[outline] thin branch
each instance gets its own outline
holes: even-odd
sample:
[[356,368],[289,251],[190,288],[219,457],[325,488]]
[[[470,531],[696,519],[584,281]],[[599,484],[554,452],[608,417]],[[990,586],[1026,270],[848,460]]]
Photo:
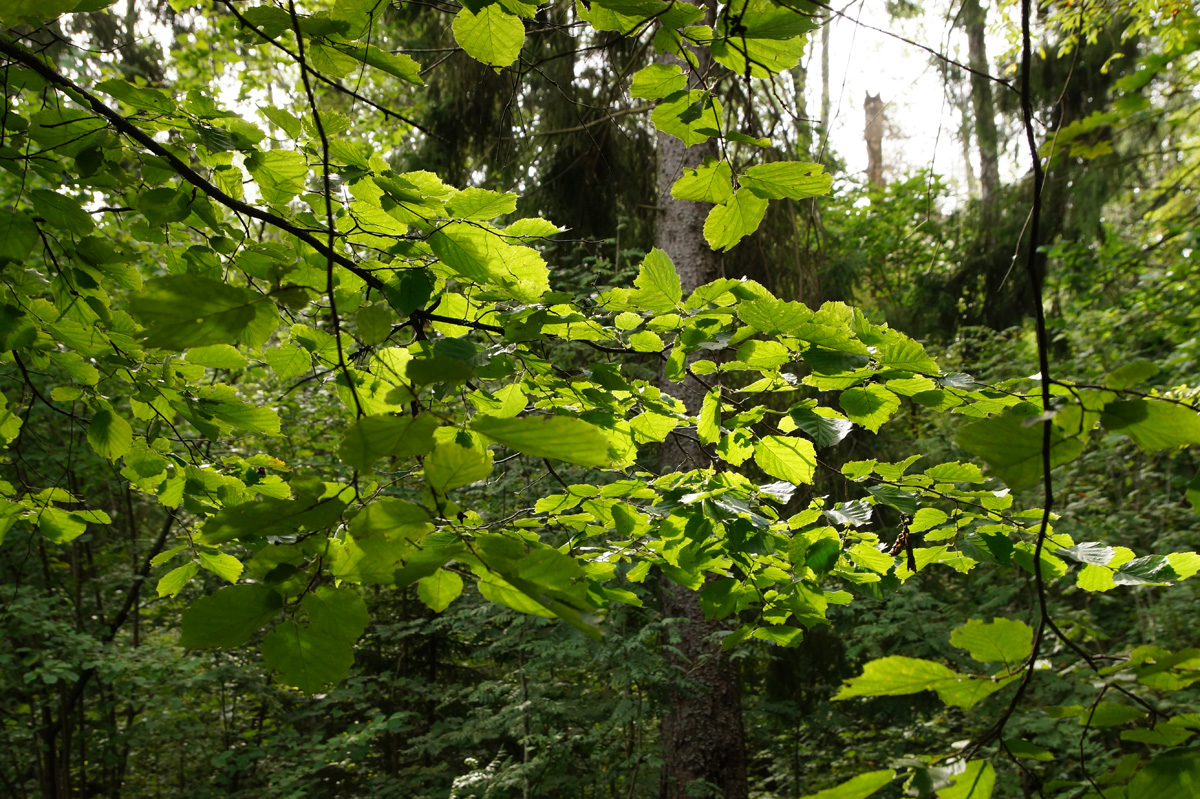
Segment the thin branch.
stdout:
[[204,178],[172,152],[95,96],[72,81],[5,36],[0,33],[0,53],[36,72],[50,84],[66,90],[87,104],[93,112],[108,120],[113,127],[168,163],[177,175],[212,199],[233,211],[264,222],[292,235],[364,280],[372,288],[382,291],[384,284],[382,280],[347,257],[335,252],[313,235],[311,231],[277,215],[233,198]]

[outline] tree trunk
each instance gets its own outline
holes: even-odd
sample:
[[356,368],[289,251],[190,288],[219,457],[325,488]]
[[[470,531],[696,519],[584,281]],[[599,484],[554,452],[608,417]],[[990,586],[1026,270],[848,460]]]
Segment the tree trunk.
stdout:
[[833,19],[831,13],[828,13],[822,25],[821,42],[821,97],[820,146],[818,155],[823,159],[825,149],[831,128],[830,63],[829,55],[830,39],[830,30]]
[[986,48],[986,15],[978,0],[964,0],[963,17],[968,37],[968,62],[973,72],[970,77],[971,98],[975,121],[975,134],[980,160],[981,230],[989,230],[995,221],[995,199],[999,184],[998,167],[998,135],[995,120],[995,112],[990,80],[986,76],[990,71]]
[[[683,799],[700,796],[746,799],[748,792],[738,673],[725,653],[710,638],[721,626],[705,620],[696,593],[663,579],[661,587],[663,617],[682,620],[672,629],[678,634],[677,655],[669,661],[686,681],[687,687],[675,687],[662,722],[661,736],[663,760],[660,794],[663,799]],[[657,135],[657,207],[655,244],[671,258],[679,274],[685,297],[695,287],[721,276],[721,258],[707,246],[701,231],[711,205],[672,199],[670,189],[685,168],[698,166],[706,156],[719,156],[715,141],[686,148],[680,140],[661,133]],[[696,442],[673,436],[662,446],[661,463],[664,471],[707,467],[711,461]],[[687,381],[677,384],[663,382],[664,388],[682,399],[693,413],[699,409],[704,389]],[[711,62],[703,51],[697,73],[704,76]],[[715,2],[707,1],[709,22],[715,19]],[[673,56],[662,56],[664,62],[679,63]],[[693,76],[692,88],[700,87],[700,81]]]
[[884,105],[879,95],[871,95],[867,93],[864,103],[865,121],[864,135],[867,145],[868,160],[867,175],[871,183],[882,188],[886,184],[883,174],[882,143],[884,132]]

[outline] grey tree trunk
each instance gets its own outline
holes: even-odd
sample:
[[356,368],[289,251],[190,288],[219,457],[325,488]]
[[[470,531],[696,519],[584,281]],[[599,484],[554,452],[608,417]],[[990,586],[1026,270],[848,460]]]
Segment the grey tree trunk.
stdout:
[[[660,795],[664,799],[686,799],[697,796],[748,799],[744,736],[738,675],[730,659],[710,637],[722,627],[704,619],[696,593],[663,579],[660,584],[663,616],[680,620],[672,629],[679,655],[669,658],[669,664],[687,685],[673,689],[662,722],[661,736],[663,760]],[[657,135],[657,207],[655,244],[671,258],[679,274],[685,298],[696,287],[722,275],[721,257],[709,248],[703,237],[703,225],[711,205],[672,199],[671,188],[685,167],[697,167],[705,157],[719,155],[715,141],[687,148],[678,139],[661,133]],[[687,470],[710,466],[710,459],[697,443],[673,435],[662,446],[660,464],[664,471]],[[681,398],[692,412],[698,412],[704,389],[692,381],[668,383],[663,379],[664,389]],[[700,52],[701,61],[690,88],[698,88],[712,63]],[[715,1],[705,0],[710,22],[715,19]],[[662,60],[679,63],[673,56],[662,56]]]
[[964,0],[963,18],[968,38],[968,63],[973,72],[970,77],[972,106],[975,120],[975,134],[980,160],[981,227],[985,230],[990,229],[995,220],[995,199],[999,184],[998,167],[998,137],[991,84],[986,75],[990,72],[986,46],[986,14],[978,0]]
[[871,183],[880,187],[884,186],[882,146],[885,119],[884,110],[884,105],[879,95],[871,95],[867,93],[864,103],[865,121],[864,135],[867,145],[868,160],[867,175]]

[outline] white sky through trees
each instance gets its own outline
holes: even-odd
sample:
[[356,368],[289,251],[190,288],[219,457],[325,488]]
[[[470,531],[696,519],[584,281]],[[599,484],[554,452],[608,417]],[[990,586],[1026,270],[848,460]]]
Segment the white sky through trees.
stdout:
[[[960,111],[948,100],[941,73],[932,55],[874,27],[918,42],[963,64],[967,61],[965,32],[951,26],[944,3],[924,4],[919,14],[911,19],[890,19],[885,0],[864,0],[833,6],[846,16],[834,15],[830,31],[831,146],[846,165],[846,175],[863,175],[867,164],[863,103],[865,93],[879,94],[885,104],[888,126],[884,141],[884,163],[889,180],[922,168],[931,168],[949,181],[952,203],[967,199],[966,171],[959,137]],[[810,117],[819,117],[821,100],[820,50],[821,32],[812,33],[807,55],[808,78],[807,106]],[[1004,38],[995,34],[994,9],[989,9],[988,56],[994,66],[997,55],[1008,49]],[[1013,158],[1000,154],[1005,179],[1020,172]],[[969,93],[968,75],[963,71],[960,92]],[[972,158],[978,173],[977,155],[972,143]],[[994,92],[1005,91],[994,84]]]

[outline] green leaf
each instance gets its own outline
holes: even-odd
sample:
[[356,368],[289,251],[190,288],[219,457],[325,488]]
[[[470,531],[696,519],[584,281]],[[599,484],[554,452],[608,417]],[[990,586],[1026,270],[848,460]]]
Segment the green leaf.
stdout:
[[512,64],[519,56],[525,37],[524,25],[520,18],[511,14],[498,4],[484,6],[477,14],[466,8],[461,9],[455,17],[452,27],[456,41],[472,58],[494,67],[503,67]]
[[189,562],[170,571],[161,577],[157,584],[156,590],[159,597],[174,597],[186,586],[199,570],[199,565],[194,562]]
[[1057,557],[1067,558],[1083,564],[1091,564],[1105,566],[1111,561],[1118,552],[1115,548],[1096,542],[1086,542],[1063,548],[1057,549],[1053,552]]
[[935,690],[944,683],[958,681],[959,675],[944,665],[930,661],[900,656],[890,656],[867,662],[862,675],[848,680],[840,691],[832,698],[839,700],[865,696],[894,696],[911,694],[929,690]]
[[380,344],[390,336],[395,315],[388,305],[372,303],[361,307],[355,315],[355,322],[359,337],[364,345],[373,346]]
[[463,587],[463,582],[457,573],[442,568],[432,574],[419,580],[417,590],[418,596],[435,614],[443,611],[461,594]]
[[1115,390],[1123,390],[1143,382],[1157,374],[1160,369],[1156,363],[1144,360],[1136,360],[1122,366],[1106,375],[1105,384],[1107,388]]
[[637,72],[633,78],[630,92],[633,97],[644,99],[657,99],[679,91],[685,90],[687,86],[687,77],[679,65],[671,64],[650,64]]
[[1169,449],[1200,443],[1200,414],[1195,409],[1166,401],[1149,399],[1135,399],[1112,402],[1106,405],[1101,416],[1101,423],[1107,430],[1116,431],[1129,435],[1138,446],[1146,451]]
[[697,90],[682,90],[670,94],[657,105],[651,115],[651,121],[658,130],[682,140],[687,148],[701,143],[716,135],[721,127],[720,115],[722,108],[720,103],[708,93]]
[[649,330],[643,330],[631,334],[629,338],[629,343],[632,349],[639,352],[660,352],[664,349],[665,345],[661,337]]
[[892,783],[895,778],[895,770],[887,769],[860,774],[834,787],[820,791],[815,794],[807,795],[801,799],[866,799],[884,787]]
[[751,340],[743,343],[738,349],[736,355],[737,360],[725,368],[735,368],[743,364],[747,367],[758,370],[774,370],[788,362],[791,354],[787,347],[776,341]]
[[720,388],[714,388],[705,395],[698,419],[697,434],[701,444],[708,445],[714,443],[719,440],[721,434],[720,421]]
[[191,274],[164,276],[147,281],[140,292],[130,299],[130,310],[135,319],[146,328],[145,341],[147,347],[178,351],[198,346],[234,343],[256,314],[255,304],[263,299],[250,290]]
[[1187,749],[1177,749],[1154,758],[1133,777],[1126,790],[1124,799],[1167,799],[1167,797],[1194,797],[1200,792],[1200,750],[1192,747]]
[[83,534],[86,530],[86,521],[77,515],[59,507],[46,507],[39,511],[37,518],[39,530],[51,543],[68,543]]
[[325,498],[303,495],[291,500],[269,497],[224,507],[205,522],[202,528],[202,541],[210,545],[221,544],[234,539],[251,539],[272,536],[294,535],[304,530],[313,531],[327,528],[338,522],[347,503],[339,496]]
[[673,185],[671,190],[672,198],[700,202],[721,203],[733,197],[732,178],[732,169],[727,161],[719,161],[709,158],[700,167],[683,169],[683,174]]
[[986,482],[980,467],[972,463],[948,462],[927,469],[924,474],[933,479],[940,482],[964,482],[977,484]]
[[1052,762],[1055,754],[1050,750],[1037,744],[1019,739],[1003,739],[1004,746],[1014,757],[1034,760],[1041,762]]
[[674,265],[666,253],[656,247],[644,258],[634,284],[637,290],[632,297],[633,302],[642,310],[652,313],[662,313],[676,310],[682,298],[681,282]]
[[968,762],[965,766],[965,770],[957,776],[949,787],[942,788],[937,792],[938,799],[990,799],[995,785],[996,776],[994,768],[991,763],[980,760]]
[[199,599],[183,612],[181,645],[188,649],[217,648],[230,648],[244,645],[256,631],[277,615],[282,607],[282,598],[275,590],[263,585],[238,585],[223,588],[211,595]]
[[1178,576],[1175,572],[1167,556],[1153,555],[1134,559],[1118,567],[1113,575],[1114,582],[1119,585],[1132,585],[1164,583],[1176,580]]
[[853,427],[852,423],[831,409],[819,407],[809,407],[801,404],[790,409],[788,415],[798,429],[811,437],[817,447],[831,447],[842,441],[851,431]]
[[801,303],[784,301],[769,297],[740,301],[737,306],[737,314],[742,321],[761,332],[771,335],[791,333],[813,316],[813,312]]
[[940,664],[925,660],[898,656],[890,656],[867,662],[862,676],[848,680],[834,700],[842,700],[863,696],[889,696],[906,695],[928,690],[936,692],[947,705],[968,709],[987,696],[1006,685],[1012,678],[998,682],[961,675]]
[[223,553],[210,553],[201,551],[197,553],[199,558],[200,564],[204,568],[231,583],[236,583],[243,570],[243,565],[236,557]]
[[263,354],[263,358],[280,379],[287,380],[305,374],[312,367],[312,356],[307,350],[295,344],[282,344],[278,346],[268,347]]
[[327,685],[341,682],[348,674],[353,662],[353,648],[351,644],[313,628],[302,626],[293,621],[284,621],[263,639],[262,648],[264,660],[267,666],[278,673],[281,682],[310,694],[315,693]]
[[795,484],[811,484],[816,466],[816,456],[813,444],[805,439],[797,437],[766,436],[754,445],[754,458],[759,467],[768,475]]
[[[994,474],[1015,491],[1034,485],[1042,476],[1042,458],[1043,430],[1041,424],[1027,425],[1023,422],[1028,417],[1011,411],[1000,416],[980,420],[964,426],[955,438],[955,443],[986,461]],[[1064,438],[1057,428],[1053,428],[1051,435],[1051,467],[1074,460],[1082,451],[1085,443],[1077,438]]]
[[921,508],[916,512],[909,526],[910,533],[922,532],[936,527],[947,521],[948,517],[945,512],[935,508]]
[[761,222],[768,205],[767,201],[743,187],[738,189],[734,195],[712,209],[706,219],[703,230],[704,236],[710,247],[715,250],[726,251],[732,248],[744,237],[754,232]]
[[475,417],[470,424],[472,429],[509,448],[527,455],[560,460],[586,467],[600,467],[610,465],[609,438],[593,425],[576,418],[556,415],[530,416],[506,418],[481,415]]
[[887,421],[900,405],[899,398],[892,392],[879,384],[872,384],[867,386],[847,389],[840,395],[839,403],[850,420],[865,427],[873,432],[877,432],[883,423]]
[[85,212],[77,200],[53,191],[42,189],[33,189],[30,194],[36,212],[52,226],[81,236],[91,233],[95,226],[91,215]]
[[926,353],[924,347],[919,343],[897,333],[892,333],[878,348],[875,356],[881,366],[916,373],[935,374],[939,371],[936,361]]
[[1011,668],[1023,662],[1032,650],[1033,630],[1024,622],[996,617],[990,624],[974,618],[951,632],[950,643],[954,646],[966,650],[971,657],[980,662],[1001,662]]
[[193,198],[190,194],[165,187],[148,190],[137,199],[136,207],[144,215],[151,226],[162,226],[185,220],[192,213]]
[[79,4],[79,0],[7,0],[0,9],[0,28],[7,29],[21,23],[26,23],[38,28],[43,20],[50,20],[65,12],[72,10]]
[[769,0],[733,0],[720,16],[715,38],[710,47],[714,59],[740,76],[766,78],[795,67],[803,54],[808,32],[816,28],[816,23],[808,14],[798,12],[799,7],[773,3]]
[[313,630],[345,643],[352,644],[360,638],[368,627],[370,620],[369,612],[365,602],[359,594],[349,588],[323,586],[305,596],[301,604],[309,615],[310,624]]
[[187,362],[210,368],[231,369],[238,369],[247,366],[247,359],[241,352],[231,345],[227,344],[213,345],[193,348],[188,351],[186,357]]
[[21,212],[0,208],[0,265],[11,262],[18,264],[25,262],[40,239],[37,226],[27,215]]
[[789,199],[798,200],[828,194],[831,187],[831,176],[824,173],[823,165],[810,163],[788,162],[774,162],[749,167],[743,175],[739,176],[739,184],[761,199]]
[[294,150],[273,150],[264,152],[255,150],[245,163],[247,168],[257,184],[264,200],[270,205],[285,205],[305,190],[309,167],[302,153]]
[[787,647],[798,646],[803,640],[803,629],[786,625],[770,625],[772,626],[761,627],[755,630],[751,637],[761,640],[769,641],[780,646]]
[[98,454],[107,459],[114,461],[128,453],[132,444],[132,428],[124,418],[110,410],[106,409],[96,412],[89,425],[87,435],[89,443]]
[[1079,718],[1079,726],[1099,727],[1119,726],[1134,721],[1142,720],[1145,716],[1145,710],[1129,706],[1102,702],[1085,712]]
[[413,417],[379,416],[366,416],[357,420],[347,431],[338,450],[339,457],[345,464],[358,471],[369,471],[378,459],[385,457],[406,458],[428,454],[433,448],[433,433],[439,424],[436,418],[428,413]]
[[380,49],[374,45],[360,46],[337,44],[340,51],[358,60],[397,78],[419,86],[425,84],[420,75],[421,68],[420,64],[409,56],[401,53],[391,53]]
[[468,188],[461,191],[445,204],[448,215],[456,218],[480,221],[486,221],[516,211],[517,195],[511,192],[499,192],[477,188]]
[[482,480],[491,474],[493,456],[491,450],[480,447],[465,447],[455,442],[438,443],[424,461],[424,469],[427,481],[432,488],[441,492]]

